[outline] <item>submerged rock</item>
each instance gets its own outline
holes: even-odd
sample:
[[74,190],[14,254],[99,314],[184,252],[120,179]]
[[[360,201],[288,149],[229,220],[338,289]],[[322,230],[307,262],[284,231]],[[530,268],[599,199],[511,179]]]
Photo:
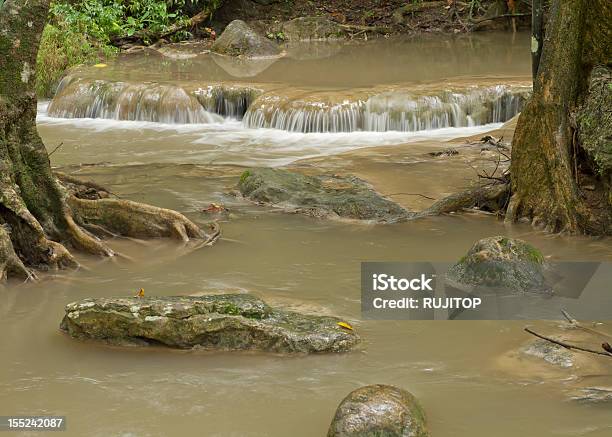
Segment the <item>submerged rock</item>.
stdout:
[[572,351],[557,344],[541,339],[536,339],[523,346],[520,350],[521,354],[531,357],[543,360],[547,363],[562,368],[568,368],[576,366],[575,355]]
[[425,415],[417,400],[408,391],[388,385],[370,385],[358,389],[352,392],[340,403],[328,432],[328,437],[425,437],[429,436],[426,425]]
[[241,176],[238,187],[243,196],[253,201],[278,207],[316,217],[353,219],[360,220],[371,220],[377,222],[393,222],[413,215],[393,202],[376,193],[367,183],[355,177],[327,176],[309,176],[282,169],[257,168],[245,171]]
[[288,41],[320,40],[327,39],[331,39],[343,37],[345,33],[342,26],[324,17],[299,17],[282,24],[282,31],[284,38]]
[[233,20],[225,29],[222,34],[215,42],[211,48],[213,52],[231,56],[262,57],[277,56],[280,52],[278,46],[263,36],[258,34],[243,21],[239,20]]
[[66,313],[60,327],[64,331],[75,338],[103,340],[113,344],[133,344],[138,345],[157,344],[178,348],[192,348],[196,347],[219,350],[255,350],[282,353],[311,353],[348,351],[360,341],[357,334],[338,325],[341,320],[334,317],[308,315],[271,308],[265,302],[251,295],[238,294],[223,295],[95,298],[86,299],[68,304],[65,309]]
[[544,276],[544,260],[540,251],[524,241],[502,236],[496,236],[482,239],[475,243],[465,256],[447,272],[447,284],[459,288],[488,287],[515,292],[549,292],[550,288]]
[[570,398],[571,400],[583,403],[612,403],[612,386],[606,387],[602,386],[602,387],[596,386],[598,387],[583,387],[576,390],[570,393]]

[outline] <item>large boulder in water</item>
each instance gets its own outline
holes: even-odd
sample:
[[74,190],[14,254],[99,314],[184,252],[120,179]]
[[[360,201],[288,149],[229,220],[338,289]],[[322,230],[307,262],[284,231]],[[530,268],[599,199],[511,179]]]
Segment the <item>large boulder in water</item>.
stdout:
[[256,297],[244,294],[224,294],[222,295],[96,298],[86,299],[68,304],[65,309],[66,313],[60,328],[75,338],[102,340],[112,344],[139,345],[157,344],[177,348],[198,348],[222,350],[255,350],[282,353],[311,353],[348,351],[359,342],[359,336],[353,331],[338,324],[342,321],[334,317],[307,315],[272,308]]
[[409,217],[411,213],[377,193],[365,182],[355,177],[344,177],[336,175],[328,176],[310,176],[295,172],[281,169],[261,168],[246,170],[241,176],[238,187],[243,196],[253,201],[278,207],[316,217],[353,219],[354,220],[368,220],[382,223],[396,221]]
[[539,250],[524,241],[503,236],[496,236],[482,239],[476,242],[464,257],[448,271],[446,279],[448,284],[459,289],[484,288],[491,288],[520,293],[525,292],[550,292],[550,287],[547,283],[544,274],[544,259]]
[[370,385],[358,389],[352,392],[340,403],[328,432],[328,437],[429,437],[424,413],[415,397],[405,390],[387,385]]
[[256,32],[243,21],[239,20],[233,20],[225,29],[222,34],[215,42],[212,47],[212,51],[221,54],[233,56],[256,57],[269,57],[279,55],[280,51],[277,45],[268,39]]

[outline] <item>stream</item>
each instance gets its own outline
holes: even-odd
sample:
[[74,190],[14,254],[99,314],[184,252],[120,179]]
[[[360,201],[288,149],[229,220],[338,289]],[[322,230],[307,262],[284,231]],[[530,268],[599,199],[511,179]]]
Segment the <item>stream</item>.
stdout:
[[[481,214],[450,215],[391,225],[367,225],[319,220],[252,204],[229,194],[245,168],[287,166],[309,172],[354,173],[406,208],[419,210],[474,180],[476,170],[496,167],[471,141],[491,132],[508,140],[513,128],[512,119],[520,110],[530,87],[529,35],[491,34],[456,37],[428,37],[288,46],[285,58],[248,62],[213,56],[191,44],[124,56],[104,67],[82,67],[69,73],[53,102],[39,102],[38,127],[57,169],[104,185],[117,196],[178,210],[203,227],[211,218],[201,211],[214,201],[230,208],[230,219],[221,222],[222,238],[214,247],[198,248],[173,241],[118,239],[108,243],[125,258],[99,259],[79,254],[79,271],[45,273],[41,284],[11,284],[0,290],[0,410],[10,414],[67,415],[68,436],[324,436],[338,404],[351,390],[366,384],[383,383],[406,388],[422,401],[433,437],[587,436],[600,437],[612,435],[612,416],[609,405],[584,405],[566,400],[563,381],[507,371],[498,365],[498,357],[526,340],[522,321],[361,321],[360,263],[364,261],[456,261],[480,238],[502,234],[527,240],[553,260],[612,262],[612,240],[547,235],[525,224],[506,225],[495,217]],[[142,286],[150,296],[217,292],[251,292],[269,303],[306,312],[339,315],[355,326],[364,343],[352,353],[309,356],[122,348],[72,340],[58,330],[65,304],[87,297],[132,295]],[[452,147],[460,152],[457,157],[435,158],[427,154]],[[591,305],[612,305],[612,297],[602,296]]]

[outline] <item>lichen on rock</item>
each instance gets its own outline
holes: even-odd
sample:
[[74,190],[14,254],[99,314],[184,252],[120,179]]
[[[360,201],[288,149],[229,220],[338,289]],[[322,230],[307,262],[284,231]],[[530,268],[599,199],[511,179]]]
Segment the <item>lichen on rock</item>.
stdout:
[[244,171],[240,178],[238,188],[243,196],[253,201],[316,217],[374,221],[379,223],[392,222],[411,217],[413,214],[374,191],[367,183],[356,177],[333,175],[311,176],[283,169],[255,168]]
[[328,432],[328,437],[429,437],[424,411],[414,396],[407,391],[393,386],[377,384],[358,388],[345,397],[338,407]]
[[291,41],[299,41],[316,40],[333,39],[342,37],[345,33],[342,27],[338,24],[324,17],[299,17],[286,22],[282,24],[282,32],[286,40]]
[[544,275],[544,259],[540,251],[525,241],[501,236],[496,236],[482,239],[476,242],[464,257],[447,272],[446,279],[448,284],[457,288],[491,288],[520,293],[525,292],[550,292],[551,290]]
[[221,54],[232,56],[255,57],[263,57],[278,56],[280,52],[278,46],[263,36],[256,32],[243,21],[239,20],[233,20],[225,29],[221,36],[215,42],[212,47],[212,51]]
[[97,298],[86,299],[68,304],[65,309],[66,313],[60,328],[74,338],[102,340],[112,344],[141,345],[155,344],[184,349],[197,348],[220,350],[255,350],[282,353],[311,353],[348,351],[359,342],[359,336],[353,331],[347,330],[338,325],[341,320],[334,317],[309,315],[272,308],[260,299],[247,294],[220,294],[222,295]]

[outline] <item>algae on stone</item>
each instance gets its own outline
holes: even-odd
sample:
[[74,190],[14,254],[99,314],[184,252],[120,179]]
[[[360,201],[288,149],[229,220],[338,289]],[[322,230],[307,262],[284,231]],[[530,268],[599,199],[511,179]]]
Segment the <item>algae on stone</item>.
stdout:
[[289,41],[301,41],[316,40],[333,39],[343,37],[345,33],[341,25],[330,20],[324,17],[319,17],[313,16],[311,17],[299,17],[283,23],[281,29],[285,39]]
[[345,397],[338,407],[328,432],[328,437],[428,437],[425,414],[415,397],[407,391],[393,386],[385,385],[370,385],[355,390]]
[[337,324],[342,320],[334,317],[308,315],[272,308],[260,299],[246,294],[221,294],[223,295],[183,296],[93,298],[71,303],[66,306],[66,313],[60,328],[75,338],[102,340],[114,344],[134,344],[139,345],[158,344],[176,348],[200,348],[220,350],[255,350],[282,353],[308,353],[348,351],[359,342],[359,336],[353,331],[346,330]]
[[395,203],[378,194],[365,182],[355,177],[350,176],[344,177],[336,175],[324,176],[310,176],[295,172],[281,169],[255,168],[247,170],[241,175],[238,187],[243,196],[253,201],[287,209],[315,217],[340,218],[359,220],[369,220],[377,222],[392,222],[408,218],[413,215]]
[[461,288],[469,288],[488,287],[507,290],[511,292],[549,292],[550,288],[544,276],[544,259],[540,251],[524,241],[502,236],[496,236],[482,239],[475,243],[465,256],[447,272],[447,283],[453,286]]

